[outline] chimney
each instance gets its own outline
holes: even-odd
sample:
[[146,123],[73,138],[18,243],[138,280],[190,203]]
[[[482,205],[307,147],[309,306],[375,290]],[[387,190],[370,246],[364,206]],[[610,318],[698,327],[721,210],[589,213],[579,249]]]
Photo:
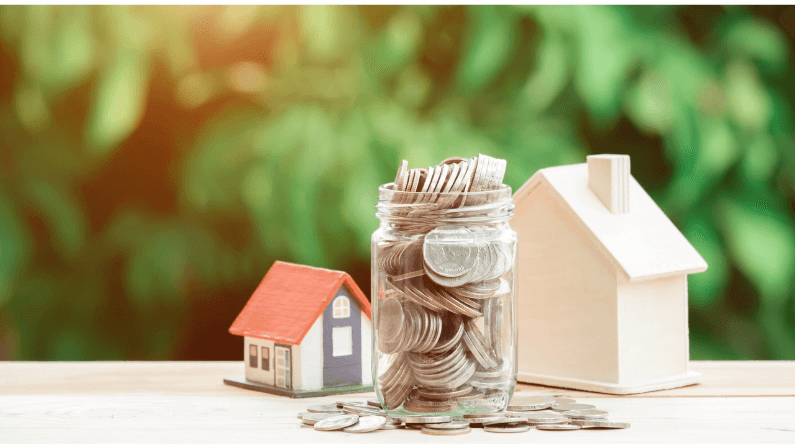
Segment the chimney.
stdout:
[[596,195],[612,214],[629,213],[630,159],[628,155],[601,154],[587,156],[588,174],[588,186]]

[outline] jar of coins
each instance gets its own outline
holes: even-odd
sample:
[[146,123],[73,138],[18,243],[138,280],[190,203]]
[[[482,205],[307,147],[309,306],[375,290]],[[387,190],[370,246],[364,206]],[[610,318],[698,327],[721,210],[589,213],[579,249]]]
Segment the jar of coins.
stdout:
[[373,374],[377,398],[390,415],[440,413],[456,416],[504,410],[514,391],[516,374],[515,291],[514,270],[517,236],[508,223],[514,209],[510,188],[502,183],[506,165],[504,160],[479,155],[473,159],[450,158],[435,167],[408,169],[406,160],[399,167],[395,182],[380,187],[376,214],[381,226],[372,236]]

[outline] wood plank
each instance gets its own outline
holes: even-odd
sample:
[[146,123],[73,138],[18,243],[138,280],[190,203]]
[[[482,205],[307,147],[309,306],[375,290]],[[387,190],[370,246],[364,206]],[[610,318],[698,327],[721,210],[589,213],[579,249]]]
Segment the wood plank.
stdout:
[[[7,362],[0,362],[0,395],[21,394],[112,394],[223,395],[243,395],[254,393],[223,384],[224,377],[241,375],[244,370],[242,361],[194,362],[136,362],[132,361],[110,362]],[[691,361],[690,369],[703,374],[701,384],[677,389],[634,395],[627,397],[651,397],[788,396],[795,397],[795,361]],[[547,387],[520,383],[517,387],[517,391],[541,393],[559,393],[574,397],[611,397],[611,395]]]
[[[691,368],[704,374],[704,385],[627,397],[617,397],[519,384],[517,395],[552,393],[568,395],[610,412],[611,420],[632,423],[631,429],[609,431],[593,430],[564,433],[548,433],[534,429],[524,434],[491,434],[477,428],[464,437],[434,438],[415,431],[381,431],[369,434],[326,433],[300,428],[296,415],[310,405],[334,402],[334,397],[295,399],[264,394],[224,385],[223,376],[239,375],[243,370],[243,362],[0,362],[0,441],[7,442],[261,442],[371,443],[380,442],[426,443],[538,442],[542,443],[625,442],[782,442],[795,440],[795,362],[693,362]],[[348,398],[373,398],[373,393],[344,395]]]
[[610,412],[611,420],[631,423],[632,427],[624,430],[582,430],[563,433],[533,430],[519,434],[493,434],[474,427],[470,434],[454,437],[435,437],[409,430],[379,431],[367,434],[350,434],[342,432],[323,432],[301,428],[296,415],[310,405],[333,402],[333,398],[297,399],[248,392],[244,395],[215,396],[199,394],[166,396],[162,395],[14,395],[0,398],[0,439],[6,443],[29,442],[111,442],[162,442],[335,443],[488,443],[509,442],[518,443],[661,442],[665,443],[788,442],[795,440],[795,397],[738,398],[593,398],[583,401]]

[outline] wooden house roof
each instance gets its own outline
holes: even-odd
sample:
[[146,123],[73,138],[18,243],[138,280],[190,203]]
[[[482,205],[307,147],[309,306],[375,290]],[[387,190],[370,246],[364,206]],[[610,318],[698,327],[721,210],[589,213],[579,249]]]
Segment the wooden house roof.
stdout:
[[276,261],[267,273],[228,331],[234,335],[254,337],[292,345],[298,345],[343,284],[347,286],[354,298],[360,303],[362,312],[369,318],[372,309],[366,297],[350,276],[344,272]]
[[560,202],[573,216],[600,249],[605,253],[617,269],[630,281],[639,281],[678,274],[687,274],[706,271],[708,265],[704,260],[647,193],[631,175],[629,181],[629,213],[612,214],[588,186],[588,167],[586,163],[540,169],[514,194],[514,203],[518,204],[527,198],[540,183],[546,184]]

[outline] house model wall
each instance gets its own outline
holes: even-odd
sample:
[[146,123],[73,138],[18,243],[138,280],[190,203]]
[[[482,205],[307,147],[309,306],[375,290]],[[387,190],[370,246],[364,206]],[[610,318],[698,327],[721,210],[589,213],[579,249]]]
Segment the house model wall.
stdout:
[[699,375],[688,370],[689,352],[687,294],[687,274],[705,271],[707,264],[631,175],[629,157],[624,155],[588,156],[588,163],[542,169],[514,194],[515,216],[510,225],[519,233],[517,264],[518,379],[525,382],[617,394],[637,393],[683,386],[698,382]]

